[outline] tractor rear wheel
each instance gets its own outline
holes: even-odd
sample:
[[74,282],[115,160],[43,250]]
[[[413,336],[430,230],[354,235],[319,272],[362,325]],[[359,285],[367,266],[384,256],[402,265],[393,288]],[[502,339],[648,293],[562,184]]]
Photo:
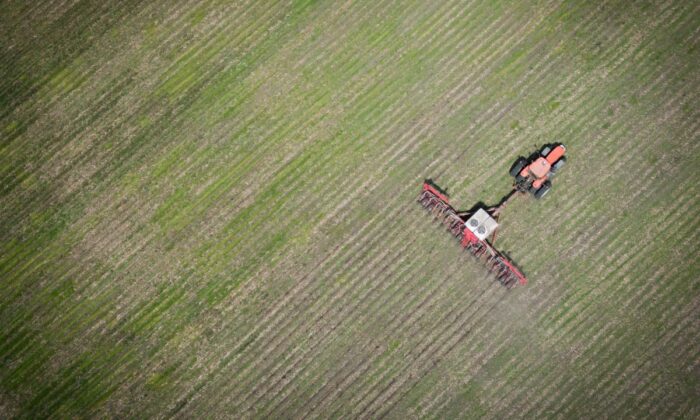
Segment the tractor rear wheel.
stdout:
[[510,176],[515,177],[520,173],[526,164],[527,162],[523,157],[519,157],[513,165],[510,170]]
[[534,198],[539,199],[543,197],[548,193],[551,188],[551,182],[547,181],[545,181],[541,187],[534,193]]

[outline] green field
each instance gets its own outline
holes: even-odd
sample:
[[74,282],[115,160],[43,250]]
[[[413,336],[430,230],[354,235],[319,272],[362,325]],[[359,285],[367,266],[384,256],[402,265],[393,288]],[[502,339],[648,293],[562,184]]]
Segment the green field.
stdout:
[[[700,1],[261,1],[5,0],[0,13],[0,418],[86,417],[273,418],[699,418],[700,407]],[[554,140],[567,144],[569,160],[546,199],[517,198],[503,213],[497,247],[508,252],[529,277],[529,285],[506,291],[415,202],[425,177],[448,189],[457,208],[498,201],[511,188],[508,170],[515,158]]]

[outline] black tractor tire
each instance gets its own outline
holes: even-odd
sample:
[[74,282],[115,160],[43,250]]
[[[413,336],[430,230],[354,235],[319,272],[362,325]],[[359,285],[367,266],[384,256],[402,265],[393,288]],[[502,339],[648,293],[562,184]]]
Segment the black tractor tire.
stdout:
[[563,167],[566,163],[566,157],[564,156],[562,156],[559,160],[553,164],[551,170],[554,174],[555,173]]
[[551,182],[547,181],[545,181],[541,187],[534,193],[534,197],[537,199],[541,199],[542,198],[548,193],[551,188]]
[[511,177],[516,177],[521,171],[525,166],[527,163],[526,159],[522,157],[519,157],[516,161],[511,168],[509,173]]
[[541,150],[540,154],[542,157],[546,157],[551,151],[551,147],[547,145]]

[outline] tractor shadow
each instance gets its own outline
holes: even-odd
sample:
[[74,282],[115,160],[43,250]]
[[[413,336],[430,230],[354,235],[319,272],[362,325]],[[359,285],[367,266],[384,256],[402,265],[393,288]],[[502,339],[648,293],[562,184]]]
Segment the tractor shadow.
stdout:
[[[493,207],[487,205],[482,201],[477,201],[473,206],[468,209],[464,210],[459,210],[455,209],[457,214],[461,217],[469,216],[474,213],[481,208],[486,209]],[[449,198],[448,188],[444,188],[435,183],[433,179],[428,178],[424,180],[424,182],[434,188],[439,192],[443,194]]]
[[432,178],[428,178],[424,180],[424,182],[437,190],[437,191],[446,196],[449,197],[448,189],[440,187]]

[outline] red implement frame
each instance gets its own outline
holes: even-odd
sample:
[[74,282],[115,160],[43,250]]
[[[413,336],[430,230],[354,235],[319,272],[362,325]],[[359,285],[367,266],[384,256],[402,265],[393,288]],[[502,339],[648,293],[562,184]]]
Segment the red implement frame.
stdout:
[[490,271],[495,274],[498,281],[507,288],[511,288],[518,284],[525,285],[527,280],[523,273],[503,254],[498,251],[486,240],[479,240],[465,225],[465,221],[449,203],[448,197],[426,181],[417,201],[446,226],[448,231],[459,240],[462,247],[483,262]]

